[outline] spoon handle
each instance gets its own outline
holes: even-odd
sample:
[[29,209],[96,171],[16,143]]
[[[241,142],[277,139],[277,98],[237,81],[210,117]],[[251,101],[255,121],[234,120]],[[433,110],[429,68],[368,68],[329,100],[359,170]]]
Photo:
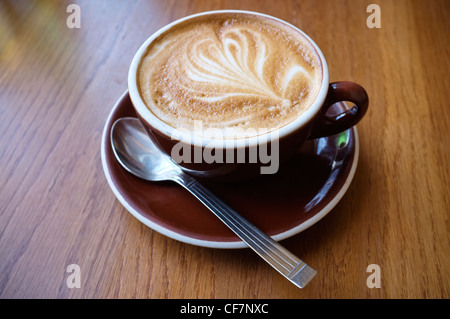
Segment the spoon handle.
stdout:
[[241,239],[261,257],[290,281],[300,288],[304,288],[309,281],[316,275],[316,270],[309,266],[274,240],[252,224],[225,203],[195,179],[186,174],[181,174],[176,181],[184,187],[198,199],[235,233]]

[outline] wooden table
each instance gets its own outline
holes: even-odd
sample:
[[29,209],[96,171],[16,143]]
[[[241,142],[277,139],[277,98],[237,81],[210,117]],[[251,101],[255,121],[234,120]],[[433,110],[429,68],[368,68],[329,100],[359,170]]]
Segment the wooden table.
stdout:
[[[450,298],[450,173],[450,106],[450,42],[450,1],[376,1],[381,11],[381,28],[368,28],[366,8],[372,1],[121,1],[76,1],[81,10],[81,28],[68,28],[67,23],[69,1],[1,1],[0,9],[0,297],[5,298]],[[163,236],[145,226],[127,212],[113,194],[104,176],[100,155],[100,140],[105,121],[114,103],[127,88],[127,71],[135,51],[150,34],[175,19],[194,13],[214,9],[243,9],[263,12],[291,22],[309,34],[321,48],[328,61],[331,81],[346,80],[357,82],[366,88],[370,97],[370,111],[359,125],[360,155],[356,174],[347,193],[329,215],[307,230],[281,243],[318,270],[318,276],[303,290],[294,287],[248,249],[228,250],[206,248],[185,244]],[[373,263],[379,266],[381,288],[368,288],[367,278],[376,273],[366,268]],[[69,288],[68,279],[76,270],[67,267],[73,264],[80,266],[80,288]]]

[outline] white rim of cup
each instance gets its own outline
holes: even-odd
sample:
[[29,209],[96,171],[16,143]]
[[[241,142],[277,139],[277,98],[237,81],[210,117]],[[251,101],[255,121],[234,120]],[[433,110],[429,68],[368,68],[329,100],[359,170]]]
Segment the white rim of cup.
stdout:
[[[151,35],[140,47],[133,58],[129,69],[128,80],[129,95],[136,110],[143,119],[152,127],[163,134],[169,137],[175,137],[179,140],[189,141],[192,146],[223,148],[225,139],[214,139],[203,137],[199,138],[193,134],[173,127],[164,122],[149,110],[139,93],[137,75],[138,69],[141,63],[142,58],[150,44],[160,35],[181,22],[201,16],[206,15],[226,13],[239,13],[260,16],[275,20],[292,28],[298,32],[310,42],[319,56],[322,66],[322,84],[317,96],[312,105],[295,120],[276,130],[276,138],[280,139],[291,134],[313,119],[314,116],[318,113],[324,102],[328,91],[329,79],[328,67],[324,55],[315,42],[305,33],[295,26],[281,19],[265,14],[251,11],[241,10],[217,10],[198,13],[187,16],[177,20],[163,27]],[[232,139],[232,145],[237,148],[258,146],[261,140],[268,141],[274,137],[273,130],[266,133],[255,136],[237,139]]]

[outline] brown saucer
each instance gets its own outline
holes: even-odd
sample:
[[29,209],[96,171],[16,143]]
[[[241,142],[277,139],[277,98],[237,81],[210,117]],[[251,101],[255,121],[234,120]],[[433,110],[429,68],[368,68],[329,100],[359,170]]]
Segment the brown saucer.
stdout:
[[[294,159],[274,175],[265,175],[253,180],[245,182],[222,184],[203,181],[212,191],[251,222],[276,240],[281,240],[292,236],[306,229],[321,219],[339,202],[351,183],[357,166],[359,150],[357,131],[355,127],[340,134],[307,142],[299,151]],[[116,197],[128,211],[147,226],[167,236],[180,241],[200,246],[220,248],[240,248],[247,247],[243,242],[194,197],[181,187],[172,182],[148,182],[140,179],[125,171],[115,159],[111,148],[110,137],[111,126],[117,118],[128,116],[136,116],[127,91],[117,101],[107,120],[102,135],[101,153],[103,168],[109,184]],[[344,103],[338,103],[333,106],[334,111],[338,112],[347,107]]]

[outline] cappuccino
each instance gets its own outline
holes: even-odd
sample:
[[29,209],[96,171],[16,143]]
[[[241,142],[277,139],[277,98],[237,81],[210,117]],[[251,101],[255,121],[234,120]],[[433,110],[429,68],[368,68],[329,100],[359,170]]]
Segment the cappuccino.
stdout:
[[286,24],[270,18],[243,13],[229,12],[195,17],[175,25],[157,37],[149,46],[140,63],[137,74],[139,92],[148,109],[163,122],[176,129],[193,131],[195,121],[201,121],[204,127],[217,129],[228,134],[225,138],[246,138],[250,129],[256,129],[259,134],[276,130],[295,120],[314,102],[322,85],[323,75],[321,60],[313,45],[297,30]]

